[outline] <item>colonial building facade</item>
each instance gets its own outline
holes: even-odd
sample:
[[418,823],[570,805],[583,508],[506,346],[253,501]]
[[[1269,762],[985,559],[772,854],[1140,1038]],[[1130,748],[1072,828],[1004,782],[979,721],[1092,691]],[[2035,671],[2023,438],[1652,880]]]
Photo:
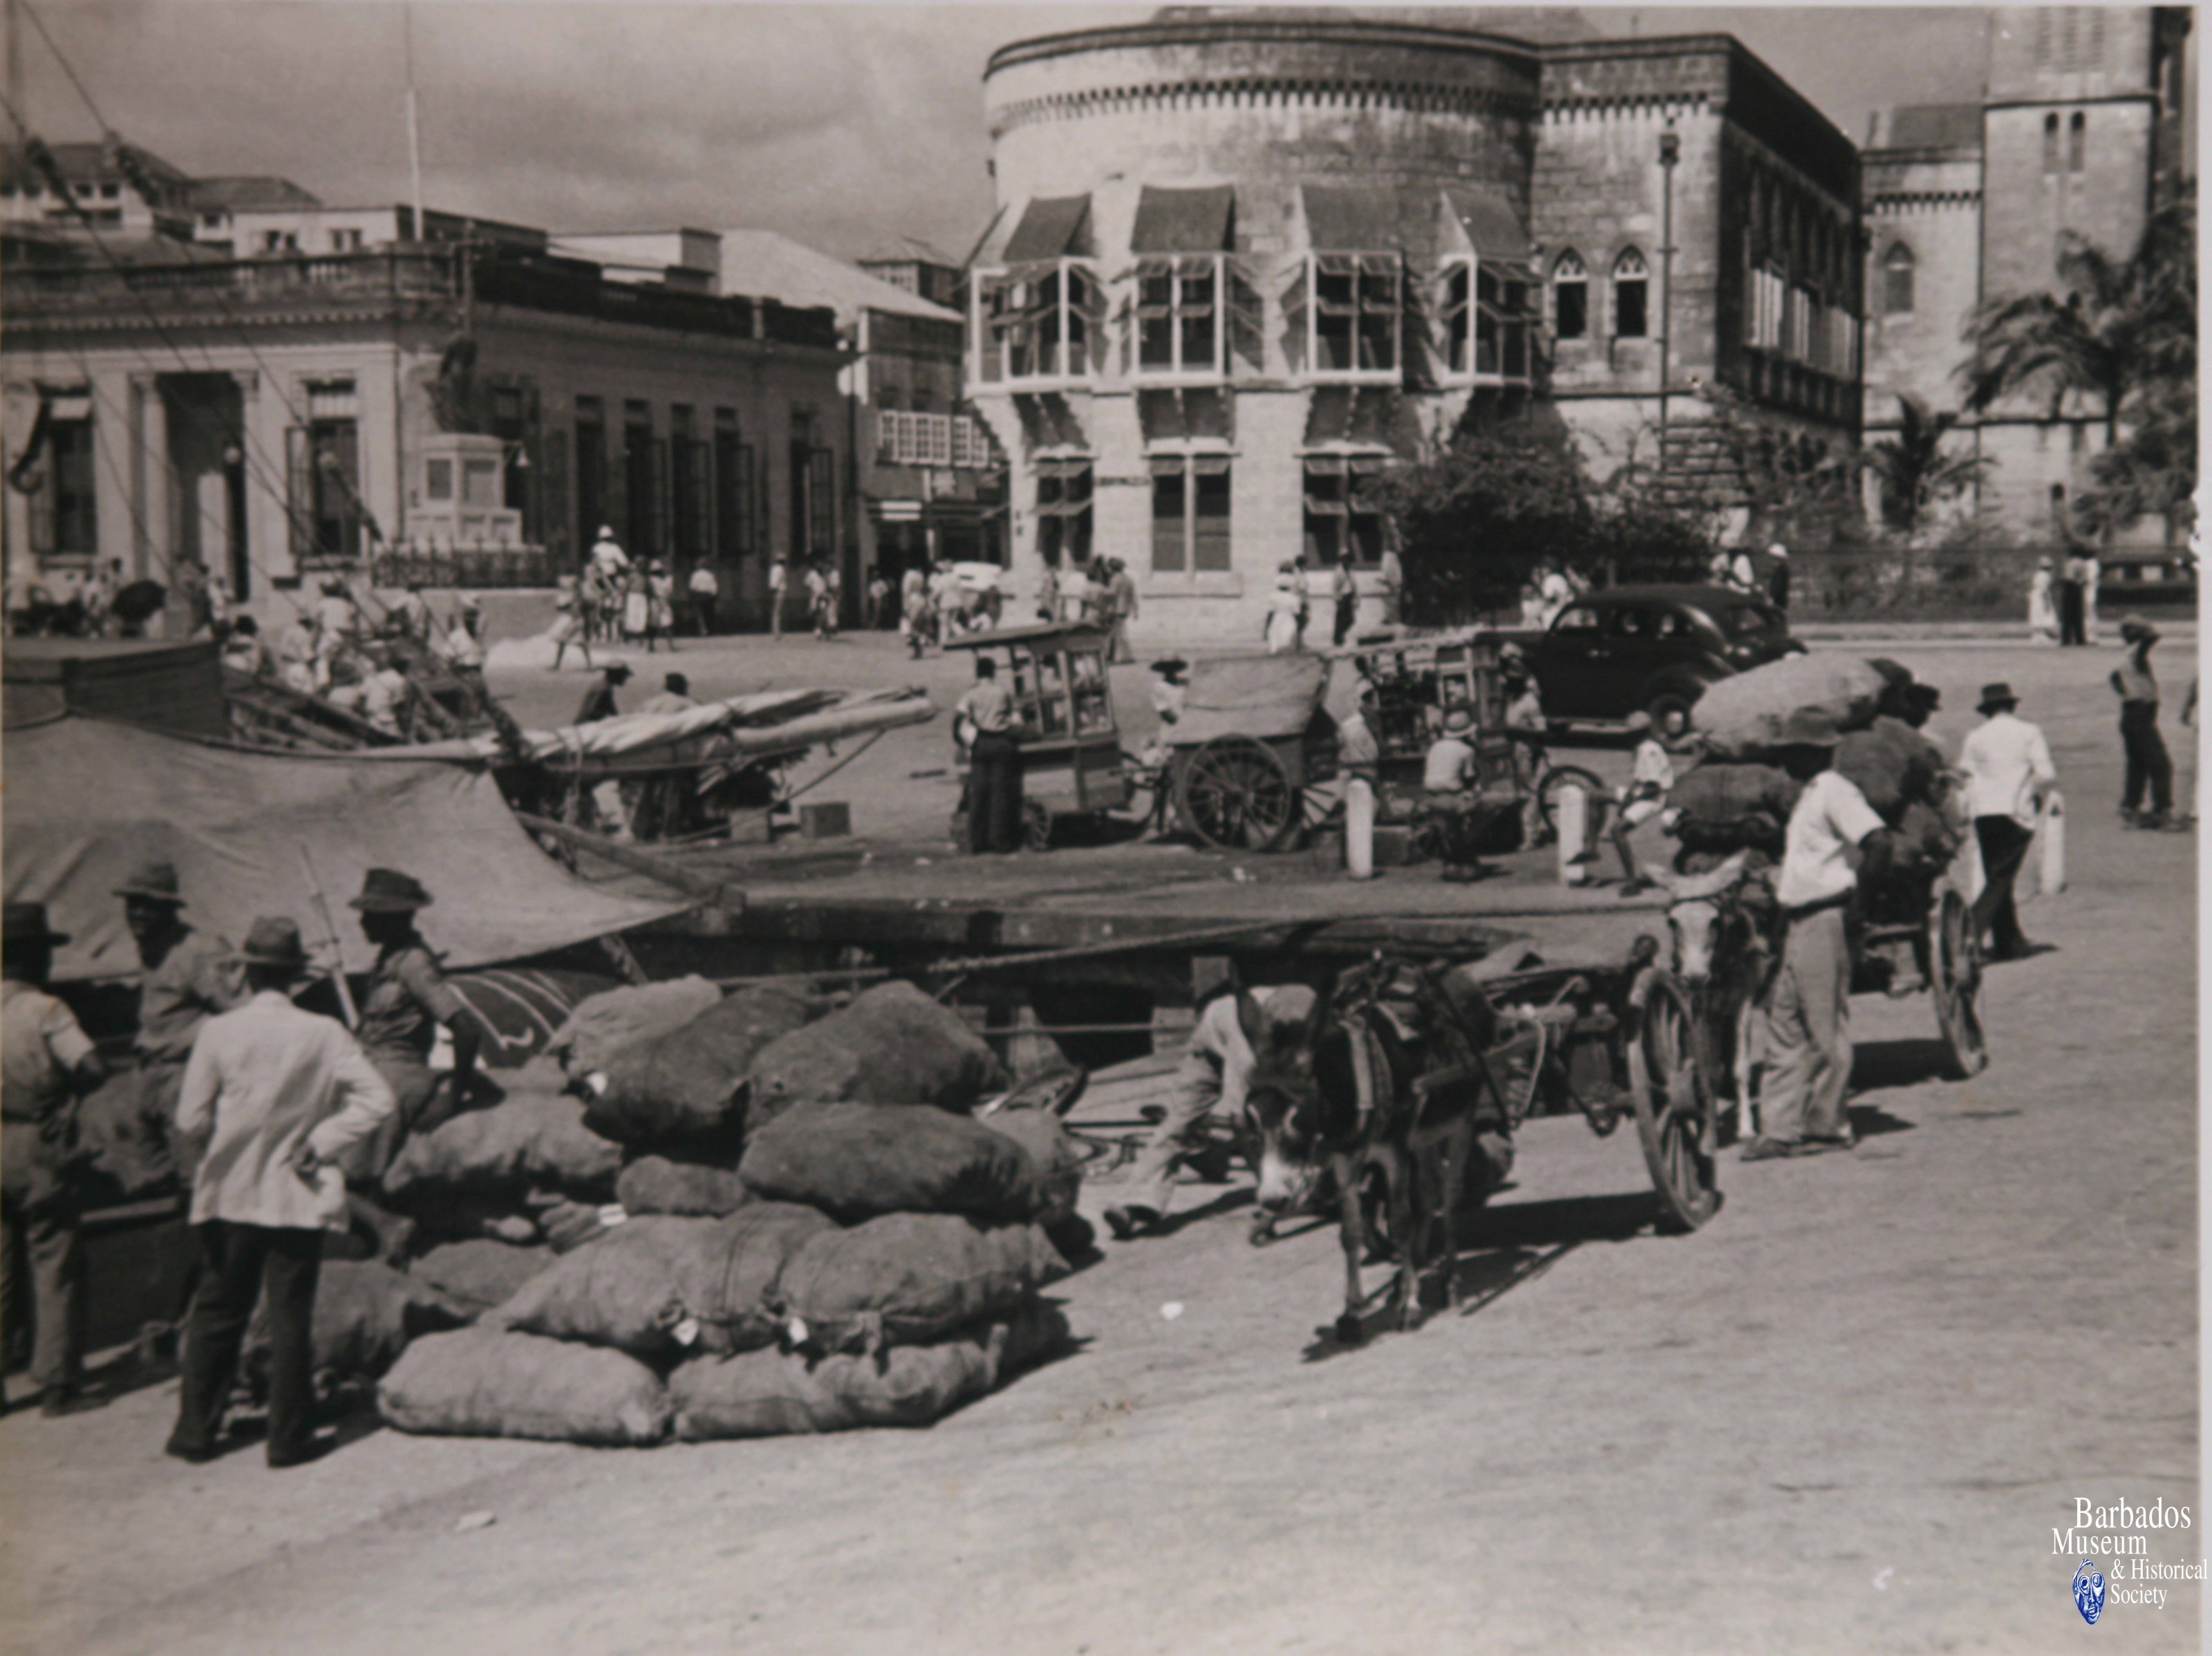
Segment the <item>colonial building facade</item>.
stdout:
[[[1870,436],[1896,426],[1900,397],[1916,397],[1935,411],[1960,409],[1966,323],[1983,301],[2054,289],[2057,257],[2069,232],[2123,261],[2136,248],[2152,210],[2177,191],[2187,165],[2181,124],[2189,90],[2190,13],[2184,8],[2071,7],[2005,8],[1990,14],[1985,94],[1980,103],[1899,107],[1877,117],[1864,157],[1869,304],[1864,423]],[[2028,539],[2050,536],[2049,488],[2055,482],[2073,494],[2092,481],[2092,463],[2106,442],[2102,409],[2075,397],[2053,413],[2046,399],[2017,398],[1964,422],[1953,442],[1992,463],[1960,510]],[[2156,543],[2163,525],[2147,522],[2123,538]]]
[[1386,530],[1370,491],[1387,468],[1434,449],[1474,404],[1547,397],[1580,437],[1597,472],[1664,451],[1693,464],[1701,385],[1730,385],[1765,419],[1855,441],[1858,413],[1858,160],[1850,141],[1732,38],[1547,43],[1338,12],[1191,14],[1014,44],[994,55],[985,78],[1000,211],[970,269],[970,394],[1012,458],[1016,583],[1096,555],[1121,557],[1139,578],[1139,632],[1160,638],[1258,632],[1267,592],[1284,560],[1349,555],[1371,615]]
[[860,585],[852,502],[853,427],[839,379],[850,360],[831,311],[721,291],[684,256],[651,271],[561,256],[543,232],[453,220],[453,240],[412,240],[412,221],[324,209],[311,199],[287,213],[264,199],[204,227],[228,246],[21,220],[8,234],[7,331],[0,351],[8,565],[63,585],[99,567],[167,582],[179,560],[198,560],[252,607],[285,615],[289,593],[324,572],[388,581],[414,572],[434,584],[542,585],[574,568],[603,523],[637,556],[717,568],[725,625],[764,617],[767,564],[775,554],[844,560],[848,588]]

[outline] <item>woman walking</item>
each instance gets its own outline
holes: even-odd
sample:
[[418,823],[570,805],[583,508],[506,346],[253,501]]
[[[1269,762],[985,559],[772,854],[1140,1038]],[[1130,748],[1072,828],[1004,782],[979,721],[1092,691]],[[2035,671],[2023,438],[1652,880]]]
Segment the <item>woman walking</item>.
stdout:
[[2055,582],[2051,559],[2046,556],[2039,559],[2030,583],[2028,599],[2028,622],[2032,641],[2039,643],[2057,643],[2059,634],[2059,622],[2054,590]]

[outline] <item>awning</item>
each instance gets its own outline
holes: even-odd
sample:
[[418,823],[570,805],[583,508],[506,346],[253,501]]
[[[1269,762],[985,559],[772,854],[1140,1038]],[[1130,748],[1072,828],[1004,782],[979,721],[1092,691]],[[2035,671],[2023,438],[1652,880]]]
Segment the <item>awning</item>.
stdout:
[[1234,203],[1234,186],[1225,185],[1176,189],[1146,185],[1142,188],[1130,250],[1136,254],[1224,252],[1231,250]]
[[1388,189],[1310,184],[1301,186],[1311,249],[1325,252],[1381,252],[1399,248],[1397,201]]
[[1090,197],[1086,196],[1030,199],[1001,257],[1006,264],[1054,259],[1081,254],[1090,209]]
[[1529,238],[1512,205],[1500,192],[1478,186],[1449,188],[1445,195],[1479,258],[1512,263],[1525,263],[1532,257]]

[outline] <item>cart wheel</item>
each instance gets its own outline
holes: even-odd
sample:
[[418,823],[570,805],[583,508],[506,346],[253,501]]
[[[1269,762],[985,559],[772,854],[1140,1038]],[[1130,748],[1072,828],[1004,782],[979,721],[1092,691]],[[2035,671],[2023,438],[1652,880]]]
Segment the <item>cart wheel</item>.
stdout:
[[1699,1060],[1700,1041],[1689,994],[1671,974],[1654,969],[1642,983],[1641,1010],[1628,1056],[1632,1095],[1646,1162],[1663,1208],[1662,1228],[1685,1232],[1696,1229],[1712,1216],[1718,1206],[1714,1154],[1717,1125],[1713,1093]]
[[1557,833],[1556,810],[1560,790],[1570,784],[1579,786],[1589,799],[1602,798],[1607,791],[1595,773],[1582,767],[1565,765],[1547,767],[1536,784],[1536,802],[1540,820],[1547,828]]
[[1022,834],[1024,849],[1042,852],[1049,848],[1054,823],[1052,814],[1042,801],[1024,798],[1022,805]]
[[1182,825],[1214,848],[1266,852],[1279,846],[1297,822],[1300,798],[1285,762],[1271,749],[1247,737],[1224,737],[1210,741],[1182,757],[1175,780],[1177,816]]
[[1932,968],[1931,991],[1941,1034],[1948,1049],[1950,1079],[1965,1080],[1980,1073],[1990,1062],[1977,1004],[1982,966],[1971,912],[1960,892],[1946,889],[1931,919],[1930,958]]

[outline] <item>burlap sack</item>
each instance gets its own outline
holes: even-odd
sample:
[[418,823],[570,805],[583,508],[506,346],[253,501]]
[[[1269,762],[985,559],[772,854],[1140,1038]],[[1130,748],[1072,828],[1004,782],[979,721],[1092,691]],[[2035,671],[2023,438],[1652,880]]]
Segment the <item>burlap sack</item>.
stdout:
[[678,1162],[658,1156],[645,1156],[624,1167],[616,1183],[616,1198],[632,1216],[655,1215],[718,1217],[733,1212],[753,1198],[738,1173],[720,1168]]
[[763,1050],[752,1065],[745,1131],[752,1134],[793,1104],[840,1102],[887,1104],[924,1103],[964,1110],[981,1095],[1007,1085],[1006,1073],[987,1044],[960,1017],[909,983],[894,980],[869,990],[843,1009],[778,1040]]
[[547,1439],[615,1447],[638,1447],[658,1443],[667,1433],[671,1410],[665,1389],[653,1370],[618,1351],[487,1328],[474,1328],[417,1339],[378,1386],[379,1408],[386,1422],[408,1433]]
[[828,1231],[810,1240],[784,1264],[775,1290],[778,1308],[804,1324],[809,1342],[824,1350],[873,1350],[882,1345],[926,1342],[979,1321],[1008,1317],[1029,1302],[1040,1287],[1066,1272],[1067,1267],[1040,1228],[1031,1224],[985,1228],[957,1216],[895,1214],[848,1229]]
[[1047,1200],[1043,1182],[1025,1149],[1007,1135],[941,1109],[840,1103],[793,1109],[754,1135],[739,1167],[740,1176],[757,1195],[817,1206],[842,1223],[854,1224],[890,1213],[964,1214],[984,1222],[1014,1222],[1037,1217]]
[[793,992],[767,986],[732,994],[672,1031],[638,1041],[608,1059],[603,1069],[583,1077],[589,1096],[586,1120],[594,1131],[629,1145],[675,1145],[734,1137],[743,1130],[744,1101],[739,1091],[757,1056],[776,1039],[803,1028],[822,1009],[819,1003]]

